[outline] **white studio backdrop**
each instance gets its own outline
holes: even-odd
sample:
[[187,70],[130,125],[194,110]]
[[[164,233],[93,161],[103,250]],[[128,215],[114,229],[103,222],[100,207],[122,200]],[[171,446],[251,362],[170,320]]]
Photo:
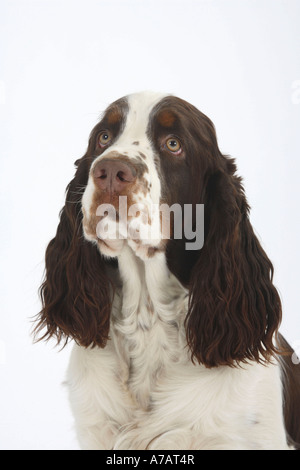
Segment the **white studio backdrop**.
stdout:
[[64,203],[64,190],[74,173],[73,162],[84,154],[90,132],[104,108],[112,101],[129,93],[148,89],[172,93],[192,103],[210,117],[215,124],[221,151],[236,158],[239,172],[243,176],[247,197],[252,208],[251,221],[275,268],[275,282],[283,299],[284,317],[281,330],[291,344],[300,350],[299,285],[299,245],[300,69],[300,2],[294,0],[0,0],[0,159],[1,236],[0,388],[0,449],[77,449],[72,418],[63,381],[71,346],[61,351],[50,342],[34,344],[30,335],[32,317],[41,309],[37,293],[43,273],[45,247],[55,233],[59,211]]

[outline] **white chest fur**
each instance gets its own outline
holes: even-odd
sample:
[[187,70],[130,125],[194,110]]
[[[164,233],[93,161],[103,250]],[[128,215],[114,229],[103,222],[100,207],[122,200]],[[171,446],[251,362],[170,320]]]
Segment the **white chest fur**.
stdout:
[[148,409],[151,395],[159,378],[165,374],[169,365],[184,360],[185,336],[181,334],[184,330],[183,323],[187,307],[187,293],[167,268],[164,255],[159,253],[144,262],[135,256],[131,249],[127,247],[119,258],[119,268],[123,284],[120,302],[113,312],[111,331],[114,342],[120,361],[123,365],[123,374],[126,386],[139,407],[145,410]]

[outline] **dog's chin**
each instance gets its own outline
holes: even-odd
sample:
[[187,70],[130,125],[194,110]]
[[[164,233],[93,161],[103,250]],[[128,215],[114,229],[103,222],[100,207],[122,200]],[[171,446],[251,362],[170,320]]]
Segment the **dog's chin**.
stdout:
[[120,256],[124,250],[124,249],[129,247],[131,252],[143,261],[148,260],[152,258],[158,253],[164,251],[165,247],[165,241],[161,242],[158,244],[154,244],[149,241],[147,241],[136,239],[121,239],[111,240],[107,239],[103,240],[98,238],[96,243],[101,254],[107,257],[114,258]]
[[126,243],[126,240],[107,240],[109,239],[103,240],[98,238],[97,241],[97,245],[99,250],[101,254],[107,257],[114,258],[120,256],[121,252],[122,252]]
[[160,236],[152,237],[146,235],[149,235],[151,227],[144,226],[142,230],[138,230],[136,224],[129,224],[126,228],[117,222],[114,226],[110,223],[108,231],[108,226],[104,226],[98,224],[96,230],[91,230],[91,223],[83,223],[83,231],[85,239],[97,245],[100,252],[103,256],[114,258],[120,256],[125,247],[129,247],[135,255],[144,261],[155,256],[155,254],[164,250],[166,241],[162,240]]

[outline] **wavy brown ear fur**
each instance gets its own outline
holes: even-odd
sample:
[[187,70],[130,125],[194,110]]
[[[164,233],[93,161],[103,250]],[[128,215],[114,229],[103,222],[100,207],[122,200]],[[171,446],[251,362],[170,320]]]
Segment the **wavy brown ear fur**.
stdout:
[[46,251],[46,268],[45,279],[40,289],[42,305],[38,323],[35,329],[35,336],[47,328],[41,339],[48,339],[52,336],[56,337],[58,344],[64,338],[66,343],[70,336],[82,346],[97,345],[103,348],[108,337],[110,313],[109,280],[105,273],[105,263],[97,248],[83,238],[82,227],[81,198],[83,189],[87,182],[90,163],[90,157],[86,156],[75,163],[79,165],[75,177],[67,187],[66,202],[60,214],[60,220],[55,238],[50,241]]
[[191,280],[189,309],[186,321],[187,340],[192,352],[192,358],[209,367],[224,365],[234,366],[238,363],[253,360],[260,362],[268,361],[276,351],[273,341],[281,320],[281,302],[276,289],[272,283],[273,267],[254,233],[248,217],[249,209],[241,183],[241,179],[234,175],[236,168],[234,160],[219,154],[218,163],[206,178],[206,183],[202,201],[205,205],[205,242],[193,271]]

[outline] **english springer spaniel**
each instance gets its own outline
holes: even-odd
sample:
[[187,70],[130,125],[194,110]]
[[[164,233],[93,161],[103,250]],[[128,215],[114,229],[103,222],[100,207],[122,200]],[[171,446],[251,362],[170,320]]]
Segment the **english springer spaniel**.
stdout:
[[292,349],[278,332],[281,316],[281,301],[272,281],[273,267],[253,231],[249,218],[249,208],[234,160],[219,151],[214,126],[210,119],[190,104],[174,96],[143,92],[122,98],[111,104],[91,133],[86,154],[75,163],[77,171],[67,188],[66,200],[55,237],[49,244],[46,253],[46,276],[41,288],[42,308],[36,330],[40,339],[53,337],[64,344],[71,338],[75,341],[66,378],[80,446],[84,449],[274,449],[297,448],[300,438],[300,367],[292,359]]

